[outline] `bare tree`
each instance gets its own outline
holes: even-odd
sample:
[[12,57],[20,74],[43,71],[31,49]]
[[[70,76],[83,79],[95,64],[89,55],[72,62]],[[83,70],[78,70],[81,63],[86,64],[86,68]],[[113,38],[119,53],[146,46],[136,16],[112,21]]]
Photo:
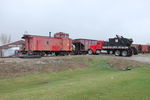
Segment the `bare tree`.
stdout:
[[27,29],[25,32],[24,30],[24,34],[28,34],[28,33]]
[[8,34],[1,33],[0,36],[0,40],[1,44],[6,44],[11,42],[11,35],[6,35]]

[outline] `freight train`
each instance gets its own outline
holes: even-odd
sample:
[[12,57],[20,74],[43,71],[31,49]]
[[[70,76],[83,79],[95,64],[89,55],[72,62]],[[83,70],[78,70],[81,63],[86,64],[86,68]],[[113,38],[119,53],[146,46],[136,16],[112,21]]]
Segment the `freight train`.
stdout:
[[49,36],[43,36],[29,35],[25,35],[22,37],[25,41],[25,45],[23,49],[21,51],[22,54],[31,55],[39,55],[43,56],[48,55],[67,55],[72,54],[76,55],[83,54],[88,54],[90,55],[95,54],[99,54],[102,52],[100,51],[105,51],[109,54],[113,54],[117,56],[132,56],[133,54],[137,54],[137,50],[136,47],[132,46],[131,46],[133,41],[132,39],[128,39],[123,37],[119,37],[117,34],[115,38],[110,38],[109,41],[94,40],[88,39],[74,39],[69,38],[69,34],[61,32],[54,34],[54,37],[51,37],[51,33]]

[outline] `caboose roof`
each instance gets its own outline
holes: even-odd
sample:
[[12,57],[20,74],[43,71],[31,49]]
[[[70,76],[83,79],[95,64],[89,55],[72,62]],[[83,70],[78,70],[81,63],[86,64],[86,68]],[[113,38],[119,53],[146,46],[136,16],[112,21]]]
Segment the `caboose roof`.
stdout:
[[22,38],[29,37],[48,37],[50,36],[46,36],[34,35],[24,34]]
[[[22,38],[24,39],[26,37],[45,37],[49,38],[50,36],[44,36],[36,35],[24,34]],[[61,34],[70,35],[68,33],[60,32],[53,34],[55,35],[59,35],[57,34],[63,35]],[[51,38],[52,38],[53,37],[51,37]]]

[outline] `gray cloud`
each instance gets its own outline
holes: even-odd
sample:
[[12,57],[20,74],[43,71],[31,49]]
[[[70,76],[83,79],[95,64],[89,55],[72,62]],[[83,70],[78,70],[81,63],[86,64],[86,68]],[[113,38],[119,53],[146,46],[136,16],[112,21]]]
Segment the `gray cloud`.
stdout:
[[48,35],[48,31],[55,32],[61,32],[59,31],[71,33],[71,38],[87,38],[105,40],[110,37],[114,37],[115,34],[123,35],[127,37],[130,37],[134,39],[135,43],[150,43],[149,37],[148,37],[150,32],[149,28],[150,24],[150,15],[149,11],[150,7],[150,0],[0,0],[0,32],[3,33],[12,34],[14,40],[19,40],[25,30],[32,34],[44,35]]

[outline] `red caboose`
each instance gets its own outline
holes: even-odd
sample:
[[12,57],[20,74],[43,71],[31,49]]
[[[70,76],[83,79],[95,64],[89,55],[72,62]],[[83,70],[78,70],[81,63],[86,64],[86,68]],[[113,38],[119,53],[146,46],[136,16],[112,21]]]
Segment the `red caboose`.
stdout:
[[61,54],[69,54],[72,50],[72,39],[69,38],[69,34],[61,32],[57,33],[56,34],[55,32],[54,37],[48,36],[50,37],[46,36],[42,36],[30,35],[25,35],[21,38],[25,39],[25,47],[23,52],[26,53],[35,54],[33,55],[41,54],[39,55],[52,54],[58,55]]

